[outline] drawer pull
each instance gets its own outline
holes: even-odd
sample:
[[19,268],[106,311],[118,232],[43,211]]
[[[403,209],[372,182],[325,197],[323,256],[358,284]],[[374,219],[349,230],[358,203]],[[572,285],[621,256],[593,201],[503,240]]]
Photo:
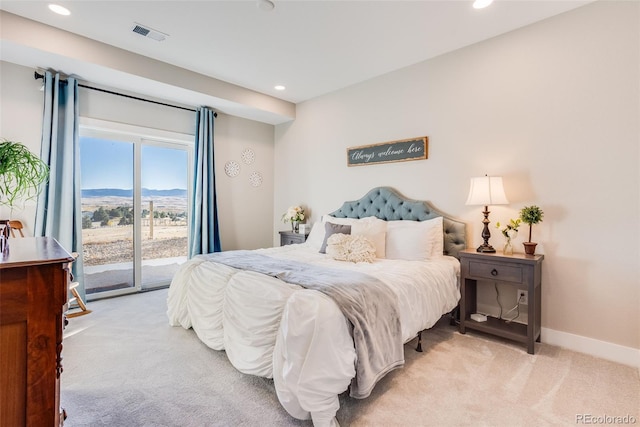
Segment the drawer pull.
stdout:
[[512,265],[505,265],[502,263],[476,262],[472,261],[468,263],[468,271],[470,276],[482,279],[497,280],[515,283],[523,283],[523,270],[522,266],[512,263]]

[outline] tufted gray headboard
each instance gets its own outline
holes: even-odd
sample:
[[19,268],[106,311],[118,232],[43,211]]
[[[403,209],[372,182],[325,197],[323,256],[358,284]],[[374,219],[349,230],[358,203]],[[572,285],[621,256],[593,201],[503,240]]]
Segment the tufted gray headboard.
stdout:
[[372,216],[388,221],[397,220],[404,220],[421,221],[443,216],[444,254],[458,258],[458,252],[466,247],[465,235],[466,229],[465,223],[447,216],[443,213],[431,206],[429,202],[412,200],[406,198],[390,187],[378,187],[371,190],[359,200],[345,202],[338,210],[329,214],[338,218],[362,218]]

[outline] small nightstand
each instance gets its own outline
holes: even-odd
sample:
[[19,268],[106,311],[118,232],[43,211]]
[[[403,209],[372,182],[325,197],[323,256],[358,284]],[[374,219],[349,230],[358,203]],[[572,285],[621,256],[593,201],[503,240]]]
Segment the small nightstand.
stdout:
[[[528,354],[534,354],[534,341],[540,341],[541,321],[541,267],[544,256],[520,254],[506,255],[499,253],[479,253],[473,249],[467,249],[460,252],[461,273],[460,280],[461,288],[460,317],[460,333],[464,334],[467,328],[480,331],[520,342],[526,343]],[[528,324],[524,324],[513,322],[508,323],[503,320],[488,316],[486,322],[478,322],[471,319],[470,315],[476,312],[477,281],[498,282],[513,286],[514,288],[528,291]]]
[[294,244],[304,243],[309,235],[308,233],[304,234],[297,233],[290,231],[279,231],[280,237],[280,245],[283,246],[287,245]]

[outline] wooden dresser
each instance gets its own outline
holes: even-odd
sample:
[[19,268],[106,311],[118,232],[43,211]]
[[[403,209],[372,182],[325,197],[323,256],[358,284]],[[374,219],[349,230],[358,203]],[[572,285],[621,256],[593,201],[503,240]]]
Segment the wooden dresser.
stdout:
[[10,239],[8,248],[0,257],[0,426],[36,426],[40,427],[61,425],[64,421],[60,406],[60,375],[62,371],[62,348],[63,318],[68,296],[69,268],[73,258],[55,239],[44,237]]

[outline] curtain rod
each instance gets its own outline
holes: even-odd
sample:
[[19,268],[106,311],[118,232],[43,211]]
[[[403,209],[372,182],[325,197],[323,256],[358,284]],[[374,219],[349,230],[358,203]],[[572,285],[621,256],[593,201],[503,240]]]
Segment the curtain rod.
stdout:
[[[101,92],[124,97],[127,98],[155,104],[184,110],[189,111],[196,112],[196,110],[191,108],[184,107],[166,103],[159,102],[134,96],[103,89],[90,86],[78,83],[78,86],[84,88]],[[44,75],[39,73],[36,70],[34,73],[34,79],[44,79]],[[214,111],[214,117],[217,117],[217,113]]]

